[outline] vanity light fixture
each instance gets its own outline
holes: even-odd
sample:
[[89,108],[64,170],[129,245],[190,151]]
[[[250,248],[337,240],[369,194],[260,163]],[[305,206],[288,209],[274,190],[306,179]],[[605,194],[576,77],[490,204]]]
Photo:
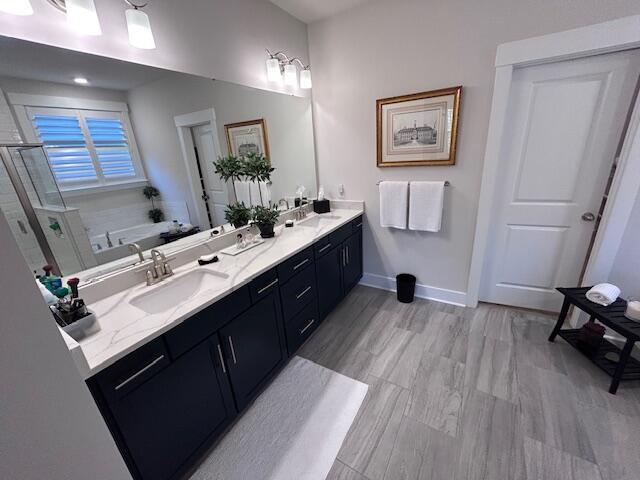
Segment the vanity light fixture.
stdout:
[[25,16],[33,15],[33,9],[31,5],[30,0],[0,0],[0,11],[5,13],[14,15]]
[[[310,65],[305,65],[297,57],[290,58],[283,52],[271,53],[267,48],[266,51],[269,57],[266,62],[267,70],[267,81],[280,83],[284,80],[285,85],[307,89],[312,88]],[[298,71],[296,64],[300,67],[300,82],[298,85]]]
[[64,2],[66,9],[67,23],[81,33],[86,35],[95,36],[101,35],[102,32],[99,20],[95,6],[94,0],[65,0]]
[[129,40],[129,42],[132,46],[143,49],[155,49],[156,47],[155,42],[148,15],[140,9],[146,7],[147,3],[140,5],[136,5],[130,0],[125,0],[132,8],[125,11]]

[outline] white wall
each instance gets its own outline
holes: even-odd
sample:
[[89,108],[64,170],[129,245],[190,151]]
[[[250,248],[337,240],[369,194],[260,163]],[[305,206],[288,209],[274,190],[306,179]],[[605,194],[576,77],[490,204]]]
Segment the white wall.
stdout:
[[628,223],[608,281],[620,287],[624,298],[633,297],[640,300],[640,195],[637,196],[631,216]]
[[39,300],[40,294],[23,260],[17,245],[8,228],[4,216],[0,211],[0,264],[4,273],[0,276],[0,288],[4,298],[13,301],[3,301],[0,319],[0,383],[3,387],[0,408],[0,478],[7,479],[33,480],[50,479],[84,480],[88,478],[118,480],[131,478],[108,430],[79,374],[66,346],[45,303]]
[[[309,26],[309,49],[314,72],[313,100],[319,182],[336,198],[337,184],[344,183],[346,190],[346,198],[365,199],[370,228],[365,230],[365,272],[390,277],[402,271],[417,274],[419,284],[462,292],[466,291],[473,240],[493,82],[495,52],[498,44],[599,22],[640,12],[640,2],[633,0],[602,1],[590,0],[558,2],[554,0],[485,0],[481,2],[422,0],[375,0],[358,8]],[[451,167],[424,167],[381,169],[376,167],[375,134],[375,99],[430,90],[463,84],[457,163]],[[379,204],[376,183],[378,179],[427,180],[446,179],[452,183],[446,194],[443,230],[438,234],[395,231],[379,227]]]
[[316,193],[316,170],[314,150],[312,111],[311,104],[308,99],[281,95],[216,80],[213,85],[213,104],[216,114],[219,137],[223,154],[228,154],[228,149],[224,129],[225,124],[264,118],[266,123],[272,167],[277,168],[273,174],[271,191],[272,201],[276,202],[281,198],[294,196],[297,184],[303,184],[306,188],[305,196],[313,197]]
[[[304,24],[266,0],[153,0],[144,10],[150,17],[157,47],[155,50],[140,50],[129,45],[124,14],[127,5],[122,1],[96,0],[96,5],[101,22],[103,35],[98,37],[83,37],[67,25],[64,15],[43,0],[31,0],[36,15],[29,17],[19,17],[0,13],[0,34],[66,48],[204,76],[272,90],[275,86],[266,82],[265,49],[281,50],[307,61],[307,30]],[[299,89],[296,94],[303,94]]]

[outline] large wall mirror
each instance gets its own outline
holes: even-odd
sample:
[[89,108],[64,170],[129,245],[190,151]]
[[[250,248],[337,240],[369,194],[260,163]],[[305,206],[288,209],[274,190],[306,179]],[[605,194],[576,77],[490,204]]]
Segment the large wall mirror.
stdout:
[[[52,257],[60,274],[67,276],[79,272],[101,274],[135,263],[136,258],[128,244],[138,243],[143,250],[207,238],[206,233],[224,224],[227,205],[242,201],[246,206],[280,204],[283,209],[293,205],[293,200],[301,185],[307,197],[315,196],[316,178],[311,103],[308,99],[259,90],[225,82],[144,66],[8,38],[0,37],[0,187],[0,205],[31,269],[37,273]],[[228,156],[266,160],[275,169],[267,181],[252,181],[246,176],[226,181],[216,172],[215,161]]]

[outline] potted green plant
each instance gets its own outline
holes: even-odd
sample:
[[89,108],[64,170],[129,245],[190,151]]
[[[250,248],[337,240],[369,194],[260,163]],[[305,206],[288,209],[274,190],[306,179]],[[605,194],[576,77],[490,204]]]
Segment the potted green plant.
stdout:
[[260,197],[260,204],[264,205],[262,194],[262,189],[259,187],[261,182],[270,182],[271,173],[276,169],[270,165],[270,162],[263,154],[251,153],[244,158],[244,167],[243,172],[245,177],[250,181],[258,184],[258,190]]
[[235,186],[235,182],[242,179],[245,175],[245,168],[244,161],[241,159],[232,155],[225,157],[218,157],[218,160],[213,162],[214,171],[221,179],[225,183],[230,181],[233,189],[235,199],[237,200],[237,194]]
[[164,213],[160,208],[156,208],[155,204],[154,199],[160,196],[159,190],[155,186],[149,185],[143,188],[143,194],[147,199],[151,201],[152,208],[148,212],[148,217],[155,223],[161,222],[164,218]]
[[251,217],[251,211],[243,202],[239,202],[232,205],[228,205],[225,210],[225,217],[226,221],[233,225],[235,228],[239,228],[248,224]]
[[277,205],[272,205],[268,207],[258,206],[254,206],[252,213],[252,223],[258,226],[262,238],[271,238],[275,236],[274,227],[279,217],[279,213],[277,209]]

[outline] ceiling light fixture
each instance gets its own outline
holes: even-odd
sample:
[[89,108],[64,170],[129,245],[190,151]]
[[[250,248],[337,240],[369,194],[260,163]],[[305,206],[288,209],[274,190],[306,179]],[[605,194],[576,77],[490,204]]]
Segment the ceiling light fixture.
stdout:
[[77,84],[84,85],[88,85],[89,83],[88,79],[84,77],[76,77],[72,80]]
[[[68,23],[77,31],[86,35],[101,35],[101,28],[95,5],[94,0],[48,0],[49,3],[66,14]],[[135,47],[143,49],[156,49],[155,42],[148,15],[141,10],[149,3],[138,4],[131,0],[123,1],[132,8],[126,9],[125,16],[130,44]],[[29,3],[29,0],[0,0],[0,11],[5,4],[13,6],[14,3]]]
[[147,3],[138,6],[129,0],[125,0],[132,8],[125,11],[129,40],[129,42],[132,46],[143,49],[155,49],[156,47],[155,42],[148,15],[140,9],[146,7]]
[[[267,70],[267,81],[280,83],[284,80],[285,85],[298,88],[298,86],[303,89],[308,89],[312,88],[310,65],[305,65],[297,57],[290,58],[283,52],[271,53],[267,48],[266,51],[269,57],[266,62]],[[298,85],[298,71],[296,64],[300,67],[300,82]]]
[[2,12],[14,15],[25,16],[33,15],[33,9],[31,5],[30,0],[0,0],[0,12]]

